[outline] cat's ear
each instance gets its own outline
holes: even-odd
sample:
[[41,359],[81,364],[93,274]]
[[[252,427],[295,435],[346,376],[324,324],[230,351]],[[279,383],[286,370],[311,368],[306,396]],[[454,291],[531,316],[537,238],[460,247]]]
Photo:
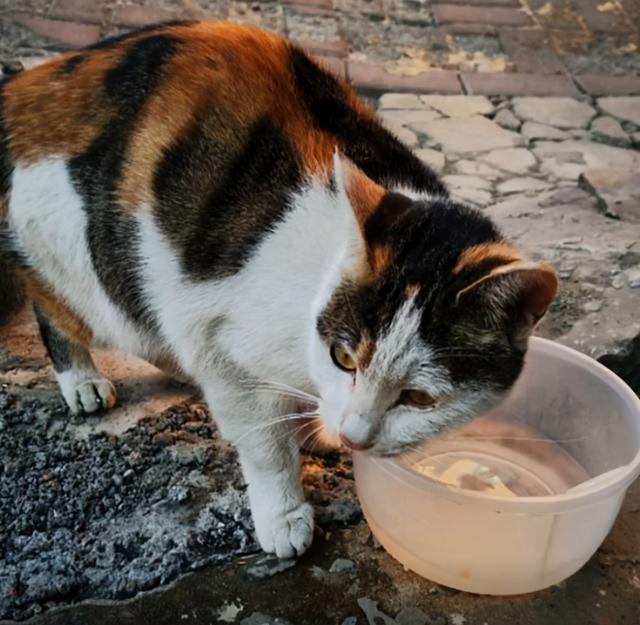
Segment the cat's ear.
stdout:
[[352,242],[353,247],[364,252],[363,257],[365,261],[360,267],[360,271],[376,274],[382,273],[389,265],[392,259],[391,251],[386,242],[377,235],[377,224],[384,215],[385,211],[381,210],[387,193],[383,188],[368,177],[353,163],[347,158],[336,153],[334,157],[334,178],[340,192],[344,192],[344,198],[349,211],[357,224],[357,241]]
[[524,350],[529,336],[536,325],[544,315],[558,292],[559,284],[556,271],[549,264],[539,263],[516,262],[495,269],[488,274],[457,292],[456,301],[457,305],[478,305],[483,307],[492,322],[505,327],[514,347]]

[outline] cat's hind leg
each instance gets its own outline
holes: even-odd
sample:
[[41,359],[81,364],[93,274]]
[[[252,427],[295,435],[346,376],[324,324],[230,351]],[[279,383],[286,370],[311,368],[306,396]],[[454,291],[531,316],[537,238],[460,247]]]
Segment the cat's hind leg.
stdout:
[[54,370],[62,395],[70,410],[73,414],[90,413],[111,408],[116,404],[116,392],[113,384],[99,373],[87,348],[66,337],[53,323],[40,307],[34,306],[41,336],[53,364]]

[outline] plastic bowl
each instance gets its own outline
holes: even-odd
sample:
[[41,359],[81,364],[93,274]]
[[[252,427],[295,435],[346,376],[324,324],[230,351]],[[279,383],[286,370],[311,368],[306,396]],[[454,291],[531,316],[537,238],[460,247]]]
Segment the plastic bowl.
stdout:
[[[559,493],[536,496],[507,497],[450,486],[415,471],[416,453],[392,459],[375,458],[363,453],[353,454],[357,490],[364,513],[374,535],[391,555],[415,572],[438,583],[469,592],[498,595],[520,594],[539,590],[562,581],[582,567],[598,548],[614,524],[627,488],[640,473],[640,400],[621,379],[592,359],[562,345],[539,338],[531,338],[524,371],[505,401],[483,418],[540,434],[538,439],[527,439],[528,449],[552,445],[583,470],[584,480]],[[456,454],[476,453],[479,440],[456,438]],[[446,454],[446,435],[443,448],[437,448],[438,439],[425,445],[423,457],[437,450]],[[544,462],[537,467],[545,470]]]

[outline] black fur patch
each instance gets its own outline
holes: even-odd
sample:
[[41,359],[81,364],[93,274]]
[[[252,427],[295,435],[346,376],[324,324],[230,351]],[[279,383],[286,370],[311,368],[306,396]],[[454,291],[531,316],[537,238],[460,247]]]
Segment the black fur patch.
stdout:
[[344,88],[336,78],[316,65],[301,49],[291,46],[291,59],[299,93],[317,127],[337,137],[346,155],[370,178],[387,188],[397,185],[403,185],[420,192],[446,197],[449,193],[438,177],[403,144],[378,122],[361,119],[349,105]]
[[196,279],[205,279],[232,275],[242,267],[260,241],[285,214],[289,208],[291,194],[301,183],[300,167],[295,150],[272,123],[265,119],[258,121],[252,128],[220,131],[225,124],[214,111],[207,111],[166,154],[156,173],[154,184],[158,201],[157,216],[165,234],[180,253],[184,271]]
[[138,227],[135,220],[113,202],[132,130],[142,109],[150,96],[156,91],[163,77],[165,66],[175,53],[180,41],[165,35],[155,35],[133,43],[117,65],[107,72],[104,84],[105,98],[110,101],[116,112],[102,135],[96,139],[86,152],[70,161],[69,166],[74,184],[84,200],[88,218],[87,236],[94,267],[106,291],[115,303],[120,306],[133,321],[150,329],[156,325],[145,303],[138,273],[139,262],[135,252],[139,239]]
[[163,30],[172,26],[187,26],[196,23],[195,21],[183,20],[174,20],[161,23],[148,25],[131,31],[105,38],[97,42],[79,50],[67,59],[60,69],[60,73],[64,75],[72,74],[75,70],[89,59],[91,51],[102,50],[110,50],[128,42],[132,39],[146,33],[153,33],[162,34]]
[[72,346],[68,339],[61,334],[50,321],[43,311],[37,306],[33,306],[36,316],[42,340],[46,348],[56,372],[60,373],[69,370],[73,365]]
[[8,77],[0,80],[0,197],[8,197],[10,186],[11,176],[13,172],[13,164],[10,158],[8,133],[6,127],[4,110],[5,106],[4,102],[5,100],[4,91],[5,87],[13,77]]
[[58,70],[58,73],[63,76],[67,76],[74,73],[76,69],[88,60],[89,55],[81,52],[74,54],[67,59]]
[[[0,323],[6,321],[10,315],[20,309],[24,301],[24,292],[22,283],[15,270],[23,261],[22,257],[16,253],[11,235],[7,224],[0,221]],[[10,191],[13,166],[9,153],[8,136],[4,116],[4,87],[12,77],[0,80],[0,202],[7,200]]]
[[133,38],[142,34],[154,32],[161,35],[163,30],[169,27],[176,26],[187,26],[197,23],[193,20],[172,20],[160,23],[152,24],[130,31],[109,37],[103,39],[84,48],[86,51],[111,49],[117,47],[121,44],[127,42]]

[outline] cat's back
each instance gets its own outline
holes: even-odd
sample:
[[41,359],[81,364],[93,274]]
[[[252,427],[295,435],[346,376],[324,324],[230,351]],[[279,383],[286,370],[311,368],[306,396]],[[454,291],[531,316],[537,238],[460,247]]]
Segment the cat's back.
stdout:
[[[121,170],[136,161],[136,171],[131,173],[133,179],[118,182],[124,194],[136,195],[131,187],[140,187],[141,178],[150,172],[163,152],[200,122],[217,123],[220,139],[229,144],[258,119],[268,117],[276,123],[286,120],[293,133],[302,120],[291,74],[290,47],[285,40],[259,29],[225,24],[201,22],[163,25],[105,41],[83,50],[71,53],[17,76],[3,84],[1,91],[3,124],[9,158],[13,164],[26,165],[50,156],[60,156],[77,164],[101,151],[119,152],[127,160],[119,165]],[[115,177],[114,163],[110,163],[111,172]]]

